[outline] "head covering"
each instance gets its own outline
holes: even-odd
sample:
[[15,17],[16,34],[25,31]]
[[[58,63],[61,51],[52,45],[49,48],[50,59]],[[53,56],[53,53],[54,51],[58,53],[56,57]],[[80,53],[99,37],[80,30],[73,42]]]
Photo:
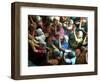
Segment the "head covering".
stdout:
[[71,25],[67,27],[68,30],[72,30],[73,26],[74,25]]
[[53,18],[59,21],[60,19],[60,17],[56,16]]
[[43,46],[41,47],[46,47],[46,42],[45,41],[41,39],[40,41],[39,39],[39,43]]
[[43,46],[41,47],[46,47],[45,36],[43,37],[42,35],[40,36],[35,37],[37,41],[38,39],[39,43]]
[[38,28],[36,31],[36,32],[38,35],[39,36],[44,34],[41,28]]
[[54,16],[51,16],[49,18],[52,22],[54,18]]
[[70,20],[70,24],[74,24],[73,20],[71,18]]
[[40,16],[36,16],[37,23],[39,20],[40,22],[42,18]]
[[83,32],[81,31],[77,32],[79,33],[78,37],[82,38],[83,36]]
[[65,40],[68,42],[69,38],[68,35],[64,35]]

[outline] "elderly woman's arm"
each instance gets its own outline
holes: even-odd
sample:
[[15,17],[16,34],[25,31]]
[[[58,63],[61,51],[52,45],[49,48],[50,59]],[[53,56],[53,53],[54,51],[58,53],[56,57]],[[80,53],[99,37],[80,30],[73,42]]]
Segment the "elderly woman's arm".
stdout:
[[75,39],[79,44],[83,39],[82,38],[78,38],[76,35],[75,28],[74,31],[74,35]]
[[45,53],[46,51],[46,49],[44,49],[39,45],[35,43],[31,40],[28,40],[29,43],[33,51],[33,52],[40,53]]
[[52,47],[57,50],[60,50],[53,44],[52,43]]
[[77,38],[75,30],[76,30],[76,26],[74,29],[74,36],[76,41],[78,41],[78,38]]
[[31,23],[34,24],[34,22],[32,18],[32,16],[29,16]]
[[79,29],[83,29],[81,27],[82,23],[82,19],[80,19],[79,28]]
[[28,40],[28,42],[32,48],[33,51],[36,52],[38,51],[36,49],[35,46],[39,47],[38,46],[40,45],[35,44],[32,40]]
[[87,35],[86,35],[83,41],[83,45],[87,44]]
[[28,39],[29,39],[38,44],[39,42],[32,37],[32,35],[28,34]]

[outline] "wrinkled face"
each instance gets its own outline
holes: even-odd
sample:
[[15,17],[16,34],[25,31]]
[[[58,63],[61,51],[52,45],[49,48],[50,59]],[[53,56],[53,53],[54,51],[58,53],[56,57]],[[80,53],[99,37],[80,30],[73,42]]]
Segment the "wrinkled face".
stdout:
[[64,39],[64,36],[60,36],[60,39],[63,43]]
[[50,36],[48,39],[48,43],[52,43],[52,38]]
[[48,33],[50,33],[52,28],[53,28],[50,24],[48,27],[47,25],[47,29],[46,27]]
[[53,25],[58,25],[59,21],[59,20],[54,19],[53,23],[55,24]]
[[56,36],[55,34],[55,38],[58,40],[60,36],[59,35],[58,33]]
[[42,20],[38,22],[38,25],[42,27],[43,25],[43,24]]
[[65,21],[66,21],[66,16],[62,16],[62,20]]
[[76,33],[77,37],[79,37],[79,32]]
[[75,54],[76,52],[76,56],[79,56],[81,54],[81,50],[80,49],[76,49]]
[[76,33],[77,38],[82,38],[83,37],[83,33],[80,31]]

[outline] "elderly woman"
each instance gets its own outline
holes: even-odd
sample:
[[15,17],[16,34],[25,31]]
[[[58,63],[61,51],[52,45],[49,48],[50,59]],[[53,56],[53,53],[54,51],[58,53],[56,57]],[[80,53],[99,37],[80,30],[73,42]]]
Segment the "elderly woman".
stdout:
[[41,28],[39,28],[36,30],[36,34],[35,39],[39,41],[41,43],[42,41],[45,45],[46,44],[45,40],[46,38],[44,34],[44,33]]
[[47,53],[48,57],[48,64],[52,65],[56,65],[61,63],[60,62],[62,59],[61,55],[60,57],[60,52],[58,48],[53,44],[52,37],[50,35],[47,39],[47,43],[48,55]]
[[63,56],[65,64],[75,64],[76,56],[75,57],[75,52],[69,48],[69,41],[68,43],[69,39],[67,35],[64,36],[60,37],[60,43],[59,41],[60,46],[60,50],[64,51],[63,52],[62,56]]
[[64,30],[62,26],[62,23],[60,23],[60,17],[54,17],[52,25],[54,29],[53,29],[55,34],[59,32],[60,34],[64,34]]
[[76,28],[74,26],[74,29],[72,33],[70,33],[69,40],[69,44],[71,48],[75,49],[82,46],[83,40],[83,31],[80,31],[76,32]]
[[69,35],[69,33],[73,30],[74,22],[70,17],[63,17],[62,22],[61,20],[62,24],[62,25],[64,29],[64,33],[65,35]]
[[31,24],[30,23],[28,30],[28,64],[29,66],[40,65],[38,66],[43,65],[46,63],[46,50],[44,46],[43,48],[44,44],[44,43],[41,39],[39,42],[40,37],[36,37],[39,39],[36,39],[35,35],[35,31],[37,26],[35,22]]
[[61,51],[66,52],[69,48],[69,44],[68,40],[69,42],[69,37],[66,35],[62,36],[60,36],[59,40],[59,44],[60,50],[63,50]]

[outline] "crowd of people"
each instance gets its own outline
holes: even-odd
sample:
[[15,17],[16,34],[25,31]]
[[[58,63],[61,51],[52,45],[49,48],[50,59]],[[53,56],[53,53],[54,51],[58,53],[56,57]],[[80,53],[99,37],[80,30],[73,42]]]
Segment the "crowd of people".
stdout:
[[86,17],[79,17],[57,16],[44,16],[32,15],[28,15],[28,66],[37,66],[54,65],[64,65],[81,64],[87,64],[88,62],[88,18]]

